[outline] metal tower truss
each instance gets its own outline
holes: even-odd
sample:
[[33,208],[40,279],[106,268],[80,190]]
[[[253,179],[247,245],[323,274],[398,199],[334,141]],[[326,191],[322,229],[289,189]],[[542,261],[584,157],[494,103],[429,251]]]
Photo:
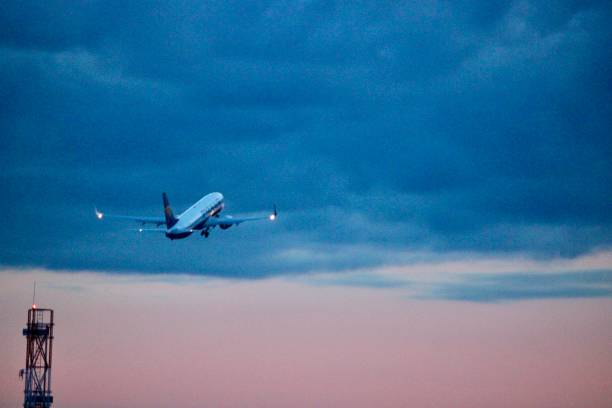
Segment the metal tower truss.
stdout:
[[52,360],[53,322],[53,310],[49,309],[39,309],[34,306],[28,312],[28,320],[26,328],[23,329],[23,335],[27,338],[26,361],[26,368],[20,371],[20,377],[24,378],[25,382],[23,408],[49,408],[53,402],[53,397],[51,393],[51,366]]

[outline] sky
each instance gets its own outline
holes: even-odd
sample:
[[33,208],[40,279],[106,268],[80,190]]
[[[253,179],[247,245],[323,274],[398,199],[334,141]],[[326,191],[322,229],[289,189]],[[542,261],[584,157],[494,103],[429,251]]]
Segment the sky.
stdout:
[[[166,284],[168,312],[184,310],[183,291],[213,287],[203,293],[233,299],[235,308],[256,319],[271,308],[310,307],[318,330],[338,333],[342,314],[361,329],[340,334],[333,350],[340,350],[340,338],[363,335],[358,363],[391,362],[401,343],[391,338],[387,354],[374,351],[386,343],[367,339],[380,329],[375,319],[360,321],[364,313],[391,312],[383,332],[405,324],[411,310],[430,310],[446,324],[454,310],[462,310],[457,321],[478,326],[470,336],[457,338],[458,344],[476,348],[504,332],[486,333],[503,317],[518,325],[516,337],[504,345],[524,352],[487,349],[489,358],[511,355],[518,371],[538,350],[523,350],[534,332],[542,334],[541,347],[563,348],[578,365],[588,345],[611,345],[610,324],[599,312],[611,315],[612,277],[612,7],[607,1],[250,1],[45,1],[9,1],[0,4],[0,213],[0,299],[24,299],[19,308],[5,300],[10,328],[1,338],[19,350],[10,333],[18,333],[34,277],[44,283],[50,300],[72,316],[67,328],[84,322],[86,315],[70,311],[71,296],[90,294],[96,316],[121,288],[144,308],[162,306],[137,291]],[[150,216],[162,215],[161,192],[166,192],[178,213],[212,190],[224,193],[227,214],[266,213],[276,204],[280,213],[277,222],[251,223],[174,242],[155,234],[137,235],[133,225],[94,218],[94,206],[108,213]],[[300,395],[323,395],[322,367],[306,368],[308,357],[283,359],[303,349],[327,359],[322,332],[315,343],[286,349],[271,341],[284,354],[276,359],[286,370],[267,368],[268,383],[231,396],[220,384],[211,405],[244,406],[296,405]],[[483,366],[467,360],[455,363],[474,374],[466,384],[431,353],[414,353],[409,356],[433,367],[419,402],[434,398],[431,406],[449,406],[452,400],[438,400],[434,378],[449,369],[445,384],[461,387],[464,406],[491,406],[513,381],[489,379]],[[584,366],[543,364],[529,374],[542,376],[560,370],[577,382],[566,399],[551,396],[552,406],[576,406],[592,393],[593,406],[608,406],[611,393],[610,366],[585,353]],[[302,367],[312,389],[293,386],[275,400],[262,397],[290,366]],[[402,406],[404,385],[388,380],[364,389],[371,397],[394,394],[387,406]],[[563,328],[584,329],[587,342],[554,343]],[[266,366],[243,347],[237,366],[245,373]],[[240,326],[228,336],[254,336],[255,345],[265,343],[265,334]],[[280,335],[290,316],[282,315],[265,322],[267,329]],[[343,392],[314,405],[356,405]],[[322,292],[336,314],[326,320],[327,308],[312,305]],[[337,356],[337,373],[355,373],[355,368]],[[438,329],[423,322],[424,338],[435,341]],[[480,381],[496,382],[479,393],[465,391]],[[511,406],[526,406],[534,390],[518,397]],[[223,325],[223,315],[207,315],[207,325]],[[163,369],[186,370],[187,361],[175,366],[164,358]],[[528,319],[540,312],[552,319],[550,324]],[[145,404],[144,384],[139,398],[118,406]],[[93,290],[98,285],[115,287],[109,293]],[[75,395],[63,407],[83,403]],[[247,288],[257,288],[244,299],[238,295]],[[170,337],[160,340],[159,347],[169,347]],[[452,323],[443,334],[454,339]],[[178,381],[170,395],[181,395]],[[384,371],[390,378],[404,371]],[[63,390],[74,388],[66,378]]]
[[99,273],[4,270],[0,276],[4,296],[0,297],[0,343],[2,347],[0,378],[0,407],[19,407],[23,397],[18,371],[23,366],[25,342],[20,334],[25,322],[32,280],[36,280],[39,303],[53,306],[55,313],[52,378],[55,406],[68,408],[87,407],[203,407],[434,407],[537,407],[541,408],[582,407],[606,408],[612,404],[612,298],[543,299],[528,301],[494,303],[408,299],[400,288],[347,288],[337,285],[307,285],[293,277],[278,277],[261,280],[231,280],[190,275],[170,276],[111,276]]

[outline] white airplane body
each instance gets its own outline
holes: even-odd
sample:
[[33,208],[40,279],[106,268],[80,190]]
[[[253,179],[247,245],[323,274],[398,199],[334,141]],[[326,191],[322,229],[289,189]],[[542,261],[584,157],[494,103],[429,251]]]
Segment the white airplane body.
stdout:
[[151,229],[139,228],[140,232],[148,231],[159,232],[164,232],[167,237],[172,240],[186,238],[195,232],[200,231],[202,236],[208,237],[210,230],[217,226],[224,230],[229,228],[234,225],[238,225],[243,222],[267,219],[274,221],[277,216],[276,206],[271,214],[264,216],[248,216],[244,217],[222,216],[220,214],[224,207],[224,198],[221,193],[215,192],[206,195],[178,216],[175,216],[170,206],[166,193],[162,194],[164,209],[164,218],[160,217],[147,217],[116,215],[107,215],[95,209],[96,217],[101,220],[105,217],[131,220],[143,224],[153,224],[158,227],[165,224],[166,228],[163,229],[159,228]]

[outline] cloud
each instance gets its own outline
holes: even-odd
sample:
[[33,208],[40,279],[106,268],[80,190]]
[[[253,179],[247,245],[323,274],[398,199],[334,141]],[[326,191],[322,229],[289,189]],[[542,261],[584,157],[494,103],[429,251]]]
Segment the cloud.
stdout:
[[[557,1],[545,4],[527,1],[390,3],[373,5],[326,2],[180,2],[166,3],[93,2],[68,8],[60,3],[8,2],[0,12],[0,91],[6,102],[0,116],[0,182],[4,196],[0,206],[5,222],[0,232],[1,264],[148,272],[188,273],[236,277],[259,277],[285,273],[347,269],[395,264],[414,252],[498,254],[511,253],[542,257],[573,257],[611,246],[612,231],[609,198],[612,194],[610,84],[610,6],[605,2]],[[282,217],[275,226],[247,226],[212,235],[211,239],[169,243],[161,237],[136,238],[119,224],[100,225],[90,216],[93,204],[115,213],[158,215],[160,192],[167,191],[178,210],[211,190],[225,193],[229,212],[255,211],[278,204]]]
[[451,300],[486,302],[555,298],[578,298],[601,297],[612,297],[612,270],[600,270],[596,271],[580,271],[562,274],[533,273],[529,274],[516,274],[504,276],[472,276],[465,278],[460,282],[448,283],[437,285],[428,296],[432,298],[441,298]]
[[439,256],[423,254],[399,265],[367,268],[340,273],[321,273],[295,278],[302,282],[318,286],[337,286],[386,290],[412,299],[481,302],[501,302],[544,299],[571,298],[612,297],[612,269],[610,269],[610,252],[602,252],[597,254],[579,257],[572,260],[563,259],[537,261],[513,257],[485,258],[480,259],[457,254],[452,258],[441,260]]

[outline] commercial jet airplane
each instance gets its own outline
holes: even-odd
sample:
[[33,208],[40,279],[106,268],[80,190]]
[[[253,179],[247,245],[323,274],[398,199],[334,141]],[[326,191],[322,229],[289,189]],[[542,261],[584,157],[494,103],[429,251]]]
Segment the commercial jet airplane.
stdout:
[[206,195],[178,216],[175,216],[170,206],[166,193],[162,193],[165,217],[146,217],[105,214],[95,209],[96,217],[101,220],[105,217],[130,220],[138,222],[143,225],[148,224],[153,224],[158,227],[165,224],[166,228],[139,228],[140,232],[150,231],[157,232],[164,232],[167,238],[172,240],[185,238],[195,232],[200,231],[202,236],[208,237],[211,229],[218,226],[223,230],[227,229],[234,225],[238,225],[244,222],[266,219],[273,221],[277,218],[277,211],[275,205],[272,213],[264,216],[258,216],[234,217],[229,215],[221,216],[220,214],[224,207],[224,198],[222,194],[218,192],[214,192]]

